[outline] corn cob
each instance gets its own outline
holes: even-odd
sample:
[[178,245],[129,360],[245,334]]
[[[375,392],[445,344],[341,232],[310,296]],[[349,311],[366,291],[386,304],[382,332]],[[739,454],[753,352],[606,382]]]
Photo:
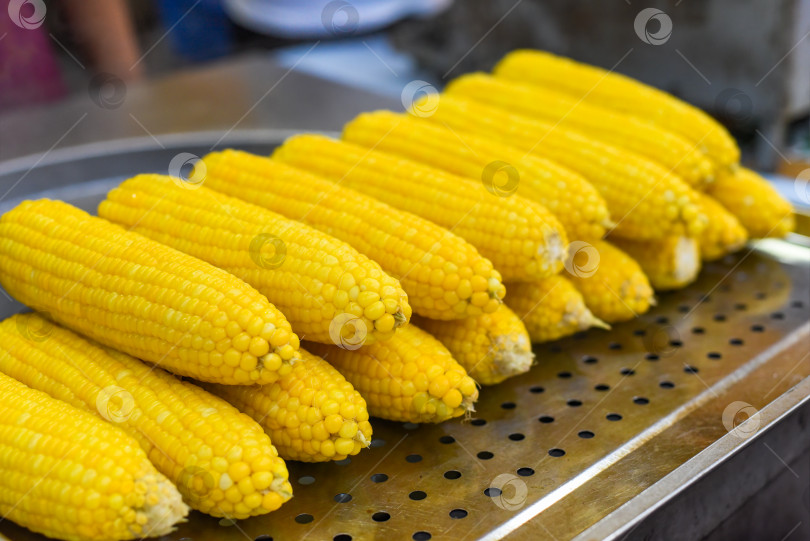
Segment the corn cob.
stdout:
[[743,247],[748,239],[748,233],[737,218],[727,210],[717,201],[709,195],[701,194],[701,202],[704,212],[709,218],[708,226],[698,238],[700,255],[703,260],[710,261],[718,259]]
[[444,91],[446,95],[474,100],[536,119],[554,123],[558,128],[580,130],[596,140],[629,150],[661,164],[692,186],[699,186],[711,180],[713,169],[711,161],[696,146],[677,134],[624,114],[592,104],[553,89],[497,78],[485,73],[474,73],[455,78]]
[[705,225],[706,217],[701,215],[696,192],[683,181],[660,166],[639,155],[590,139],[587,135],[549,123],[537,121],[472,101],[446,96],[429,120],[443,123],[450,128],[496,139],[528,154],[546,157],[574,170],[589,180],[605,199],[613,219],[618,222],[614,234],[630,238],[659,238],[670,235],[697,235]]
[[[558,265],[567,243],[565,233],[559,221],[542,205],[518,196],[503,198],[494,197],[479,183],[410,161],[318,135],[300,135],[291,138],[275,151],[273,158],[322,176],[382,201],[394,207],[411,212],[451,230],[477,248],[499,271],[506,280],[526,280]],[[509,228],[501,227],[508,222]]]
[[379,201],[277,161],[237,151],[228,151],[206,155],[203,161],[207,172],[204,178],[207,186],[215,190],[247,200],[293,219],[300,220],[351,245],[359,251],[379,263],[384,270],[399,280],[408,296],[409,304],[417,313],[435,319],[454,319],[495,311],[506,293],[500,277],[490,261],[481,256],[473,246],[445,229],[419,217],[393,208]]
[[0,373],[0,476],[0,515],[47,537],[75,541],[103,541],[168,535],[189,512],[176,488],[154,468],[136,442],[124,432],[92,415],[30,388],[8,376]]
[[[275,510],[292,495],[285,464],[260,426],[229,404],[194,385],[179,380],[161,369],[151,367],[128,355],[103,347],[52,323],[36,314],[15,315],[0,323],[0,372],[80,409],[88,411],[116,424],[135,439],[158,470],[174,482],[186,502],[193,508],[214,516],[241,519]],[[32,340],[28,329],[48,329]]]
[[331,343],[330,328],[335,317],[342,313],[351,313],[362,331],[365,344],[390,337],[398,326],[407,322],[411,312],[406,295],[398,281],[387,274],[375,263],[345,243],[312,228],[261,208],[203,187],[193,190],[185,189],[168,176],[142,175],[129,180],[110,192],[99,208],[99,215],[152,239],[204,260],[233,274],[255,287],[286,315],[294,331],[310,340]]
[[752,238],[783,237],[795,228],[795,218],[790,203],[784,199],[768,181],[750,169],[739,167],[732,172],[718,175],[716,182],[709,187],[708,194],[715,199],[736,217]]
[[607,241],[595,241],[591,247],[583,246],[569,255],[570,259],[566,265],[570,280],[583,296],[586,305],[596,317],[608,323],[614,323],[629,320],[647,311],[654,303],[653,290],[648,279],[637,262]]
[[594,316],[586,306],[582,296],[570,281],[560,274],[534,282],[526,283],[511,283],[504,301],[524,323],[532,341],[538,343],[552,341],[592,327],[609,328],[609,326]]
[[440,341],[467,372],[469,376],[482,385],[493,385],[501,382],[508,378],[527,372],[531,367],[534,357],[531,348],[531,341],[525,326],[517,315],[504,305],[495,312],[461,320],[449,321],[439,321],[422,318],[415,319],[414,323]]
[[[512,148],[491,140],[469,134],[460,135],[450,129],[438,127],[425,120],[386,111],[360,114],[344,127],[342,139],[367,147],[381,150],[481,182],[487,190],[497,195],[508,196],[513,192],[543,205],[555,215],[562,224],[570,239],[600,239],[610,223],[606,204],[595,188],[579,175],[544,158],[530,157]],[[502,186],[499,182],[504,175],[509,178]]]
[[102,343],[163,367],[175,373],[224,384],[269,383],[290,370],[290,364],[298,359],[298,340],[284,316],[257,291],[225,271],[58,201],[40,200],[24,202],[0,217],[0,282],[7,292],[25,304],[47,312],[58,322]]
[[679,134],[694,144],[704,148],[718,167],[729,167],[739,161],[739,149],[734,140],[725,128],[703,111],[665,92],[623,75],[544,52],[531,50],[518,50],[509,54],[500,61],[493,71],[496,77],[547,87],[570,94],[574,98],[632,116]]
[[429,334],[413,325],[401,328],[392,339],[355,350],[313,343],[307,344],[307,349],[321,356],[341,372],[366,400],[370,415],[384,419],[418,423],[437,423],[473,411],[473,403],[479,398],[475,383],[441,343]]
[[[694,238],[673,236],[654,241],[637,241],[611,237],[610,242],[635,260],[647,276],[654,289],[659,290],[669,290],[682,288],[691,283],[697,278],[701,265],[701,244]],[[710,217],[710,225],[714,219]],[[706,229],[701,237],[705,236]]]
[[273,384],[262,386],[230,386],[203,384],[206,389],[225,399],[260,423],[268,433],[282,458],[310,462],[319,462],[344,459],[349,455],[355,455],[370,442],[372,432],[365,400],[341,374],[324,360],[301,349],[301,361],[294,366],[292,373]]

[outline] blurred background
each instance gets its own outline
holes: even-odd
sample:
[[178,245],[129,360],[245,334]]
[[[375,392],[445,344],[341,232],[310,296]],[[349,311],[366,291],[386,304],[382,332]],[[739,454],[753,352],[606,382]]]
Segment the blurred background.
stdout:
[[544,0],[128,0],[3,0],[9,9],[0,15],[0,160],[94,139],[136,135],[154,137],[183,130],[251,128],[280,125],[292,129],[335,129],[362,109],[399,103],[404,86],[416,79],[440,88],[456,75],[475,70],[488,70],[509,50],[521,47],[542,48],[624,73],[666,90],[710,112],[731,129],[743,148],[745,164],[794,176],[809,165],[810,141],[810,0],[654,0],[641,4],[634,0],[584,1]]

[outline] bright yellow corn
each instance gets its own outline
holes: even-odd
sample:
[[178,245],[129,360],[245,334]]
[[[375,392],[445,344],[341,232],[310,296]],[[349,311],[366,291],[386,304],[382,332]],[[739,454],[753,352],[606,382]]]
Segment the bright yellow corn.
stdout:
[[699,186],[710,180],[713,174],[712,163],[701,150],[678,134],[628,115],[593,104],[554,89],[497,78],[485,73],[474,73],[459,77],[450,83],[444,92],[448,95],[475,100],[539,120],[550,122],[560,129],[575,129],[586,133],[596,140],[640,154],[672,171],[692,186]]
[[480,255],[472,245],[438,225],[354,191],[278,161],[237,151],[228,150],[207,155],[203,162],[207,172],[203,180],[209,188],[247,200],[293,219],[298,219],[349,244],[381,265],[384,270],[399,280],[408,296],[408,303],[417,313],[435,319],[453,319],[495,311],[506,293],[501,278],[490,261]]
[[225,399],[260,423],[268,433],[282,458],[307,462],[319,462],[344,459],[349,455],[354,455],[370,444],[372,431],[365,400],[341,374],[326,361],[301,349],[301,361],[295,364],[291,373],[273,384],[261,386],[230,386],[203,384],[205,388]]
[[261,208],[203,187],[187,189],[170,177],[157,175],[141,175],[125,182],[110,192],[99,208],[99,215],[164,244],[204,260],[233,274],[255,287],[286,315],[296,333],[313,341],[333,343],[334,321],[340,314],[350,314],[360,327],[366,344],[390,337],[398,326],[406,322],[411,311],[407,298],[398,281],[384,272],[378,265],[347,244],[315,229]]
[[672,236],[653,241],[637,241],[611,237],[610,242],[634,259],[641,267],[655,290],[669,290],[682,288],[691,283],[697,278],[701,267],[701,254],[700,243],[695,239],[687,237]]
[[736,217],[752,238],[783,237],[795,229],[795,218],[790,203],[782,197],[768,181],[752,170],[740,166],[731,173],[720,174],[707,192]]
[[633,116],[679,134],[693,144],[703,148],[716,164],[723,167],[728,167],[738,162],[740,155],[735,141],[724,127],[701,110],[665,92],[623,75],[545,52],[533,50],[518,50],[509,54],[500,61],[494,70],[494,75],[501,78],[548,87],[570,94],[574,98]]
[[743,247],[748,239],[748,233],[737,218],[720,204],[717,200],[706,194],[701,194],[701,203],[703,207],[703,211],[709,218],[708,226],[698,238],[701,256],[703,260],[710,261],[718,259],[727,254],[735,252]]
[[136,440],[159,471],[174,482],[186,502],[193,508],[213,516],[240,519],[273,511],[292,496],[286,467],[270,440],[257,423],[226,402],[190,383],[183,382],[159,368],[151,367],[137,359],[94,343],[35,314],[15,315],[0,323],[0,372],[72,405],[95,414],[119,426]]
[[[377,111],[360,115],[344,126],[343,139],[369,148],[381,150],[481,182],[488,191],[495,195],[506,197],[515,192],[548,208],[563,225],[569,239],[597,239],[602,237],[609,222],[608,209],[602,197],[583,177],[551,161],[531,156],[496,141],[466,133],[462,134],[409,115],[393,113],[389,111]],[[561,267],[552,265],[547,275],[555,273]]]
[[576,251],[570,254],[570,259],[567,263],[569,278],[582,295],[587,306],[595,316],[608,323],[614,323],[629,320],[647,311],[654,303],[653,290],[648,279],[637,262],[607,241],[595,241],[592,245],[579,247]]
[[489,193],[482,184],[404,159],[319,135],[299,135],[289,139],[274,152],[273,158],[307,170],[382,201],[392,206],[415,214],[449,229],[476,247],[480,253],[492,261],[505,280],[527,280],[559,264],[566,245],[565,233],[559,221],[542,205],[516,195],[502,198]]
[[471,132],[512,146],[520,151],[554,160],[586,177],[606,200],[612,218],[617,224],[614,234],[630,238],[659,238],[672,234],[695,236],[705,225],[706,217],[701,215],[696,192],[682,180],[657,164],[632,152],[593,140],[585,134],[557,126],[551,123],[537,121],[469,100],[445,96],[434,113],[429,119],[461,132]]
[[25,304],[48,313],[56,321],[104,344],[161,366],[175,373],[224,384],[269,383],[290,370],[290,364],[297,360],[299,341],[284,316],[257,291],[232,275],[216,267],[58,201],[40,200],[24,202],[0,217],[0,282],[7,292]]
[[0,513],[2,517],[49,537],[73,541],[103,541],[168,535],[189,512],[176,488],[156,470],[136,441],[121,430],[87,413],[30,388],[8,376],[0,373],[0,474]]
[[473,411],[473,405],[478,397],[478,391],[474,381],[437,339],[412,325],[407,325],[398,331],[392,339],[356,349],[349,349],[312,343],[305,346],[312,352],[318,354],[338,369],[366,400],[370,415],[384,419],[418,423],[437,423]]
[[524,323],[533,342],[540,343],[558,339],[592,327],[609,328],[609,326],[594,316],[586,306],[582,296],[570,281],[560,274],[534,282],[526,283],[510,283],[505,302]]
[[414,319],[414,323],[440,341],[467,372],[469,376],[482,385],[493,385],[501,382],[508,378],[527,372],[531,367],[534,357],[531,348],[531,341],[525,326],[517,315],[505,306],[501,306],[496,312],[462,320],[446,321],[429,320],[425,318]]

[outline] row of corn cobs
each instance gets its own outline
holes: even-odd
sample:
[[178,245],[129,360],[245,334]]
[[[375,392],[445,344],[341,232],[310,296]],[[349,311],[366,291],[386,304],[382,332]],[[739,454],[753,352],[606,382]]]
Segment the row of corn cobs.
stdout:
[[791,208],[758,175],[738,165],[739,151],[728,133],[707,115],[666,94],[616,74],[533,50],[509,54],[491,74],[470,74],[453,81],[441,96],[427,95],[404,114],[381,111],[361,115],[346,125],[341,142],[316,135],[293,136],[268,158],[231,150],[206,155],[188,179],[141,174],[111,191],[94,218],[62,201],[26,201],[0,218],[0,282],[7,292],[41,313],[13,316],[0,324],[0,514],[36,531],[62,539],[122,539],[165,534],[193,508],[213,516],[240,519],[273,511],[293,495],[284,460],[334,461],[360,452],[371,440],[369,416],[409,422],[440,422],[472,411],[479,388],[528,371],[533,359],[530,343],[552,340],[586,328],[630,319],[653,305],[653,291],[682,287],[694,279],[702,263],[741,248],[748,237],[784,236],[792,227]]

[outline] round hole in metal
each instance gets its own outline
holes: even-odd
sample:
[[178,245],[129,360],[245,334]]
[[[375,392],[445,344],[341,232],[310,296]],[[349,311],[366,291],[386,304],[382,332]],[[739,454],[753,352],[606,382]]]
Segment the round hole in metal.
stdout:
[[732,345],[736,346],[740,346],[744,344],[744,340],[739,338],[733,338],[729,340],[729,344]]
[[545,415],[538,418],[538,421],[545,424],[552,423],[554,420],[554,418],[550,416]]
[[418,491],[412,491],[409,495],[409,499],[417,501],[422,500],[426,498],[427,494],[423,491],[422,491],[416,490]]
[[649,404],[650,400],[649,399],[645,397],[638,396],[633,398],[633,402],[638,405],[645,405]]
[[646,334],[646,330],[644,329],[637,329],[633,331],[633,334],[636,336],[645,336]]
[[483,426],[487,424],[487,421],[483,419],[478,418],[476,419],[472,419],[470,422],[471,425],[476,426]]
[[520,441],[524,439],[526,439],[525,438],[524,434],[520,433],[513,433],[508,436],[509,439],[513,441]]
[[536,394],[540,394],[544,392],[545,391],[544,387],[540,386],[533,386],[529,388],[530,393]]
[[691,332],[694,334],[703,334],[705,333],[705,329],[702,327],[694,327]]
[[509,410],[514,409],[516,408],[516,404],[513,402],[505,402],[501,404],[501,408],[504,409]]
[[448,435],[444,435],[439,438],[439,442],[443,444],[451,444],[455,442],[456,441],[454,437]]
[[804,303],[803,302],[799,300],[796,300],[791,303],[791,307],[796,308],[802,308],[804,307]]
[[719,352],[709,352],[707,355],[708,358],[713,360],[717,360],[722,358],[722,354]]
[[631,376],[635,374],[635,370],[631,368],[622,368],[620,371],[621,374],[627,376]]
[[454,480],[459,478],[462,476],[461,472],[454,470],[449,470],[444,473],[444,477],[449,480]]
[[748,307],[747,304],[743,303],[737,303],[734,305],[734,309],[739,311],[743,311],[747,310]]
[[664,325],[669,323],[669,318],[665,316],[658,316],[655,320],[657,324]]
[[582,405],[582,401],[576,399],[572,399],[567,401],[567,405],[571,407],[578,407]]
[[762,325],[752,325],[751,327],[751,331],[756,332],[760,332],[760,333],[765,331],[765,327]]
[[647,353],[649,354],[645,355],[645,359],[649,361],[657,361],[660,359],[659,355],[652,353]]
[[419,424],[410,422],[407,422],[402,425],[405,430],[414,430],[419,428]]
[[333,498],[336,503],[347,503],[351,501],[352,500],[352,496],[350,494],[346,493],[340,493],[336,495]]
[[489,487],[485,489],[484,488],[483,494],[489,497],[497,497],[501,495],[502,494],[502,490],[498,488],[494,487]]
[[298,483],[305,486],[313,484],[315,482],[315,478],[311,476],[303,476],[299,478],[298,479]]
[[260,535],[255,538],[254,537],[254,541],[273,541],[273,539],[271,536],[264,534],[262,535]]
[[687,313],[692,309],[687,305],[679,305],[678,308],[677,308],[680,313]]
[[348,534],[339,534],[333,537],[333,541],[352,541],[352,536]]
[[724,314],[715,314],[713,318],[715,322],[725,322],[727,318],[726,317]]
[[553,448],[548,451],[548,454],[553,457],[561,457],[565,455],[565,451],[562,449],[557,448]]
[[348,465],[351,463],[351,458],[349,457],[347,457],[341,460],[335,461],[332,463],[343,466]]
[[599,384],[595,385],[594,389],[598,391],[606,391],[610,389],[610,386],[606,384]]
[[534,475],[535,471],[534,469],[527,467],[521,467],[515,472],[520,476],[526,476],[526,477]]
[[669,381],[663,381],[659,383],[659,387],[663,388],[664,389],[671,389],[675,387],[675,384]]
[[452,518],[457,519],[461,519],[467,517],[468,513],[466,510],[462,509],[458,508],[460,509],[454,509],[450,511],[449,516]]
[[611,413],[606,416],[606,420],[613,421],[619,421],[623,418],[620,414],[616,413]]
[[390,518],[390,514],[386,512],[376,512],[372,515],[371,519],[377,522],[384,522],[389,520]]
[[583,358],[583,362],[587,364],[596,364],[598,361],[599,360],[595,357],[591,356],[587,356]]
[[415,541],[429,541],[432,537],[432,536],[429,532],[423,531],[418,531],[413,534],[412,539]]
[[374,438],[370,443],[369,447],[376,448],[381,447],[385,445],[386,441],[382,439],[376,438]]
[[372,482],[376,483],[380,483],[384,482],[388,480],[388,478],[387,474],[379,473],[375,474],[372,474],[370,478]]
[[683,346],[683,342],[680,340],[670,340],[669,345],[676,348],[681,347]]
[[406,456],[405,460],[410,463],[417,463],[421,461],[422,461],[422,456],[418,454],[411,454]]
[[570,379],[572,376],[571,372],[566,371],[562,371],[557,374],[557,377],[563,379]]
[[699,368],[690,365],[686,365],[684,369],[684,372],[691,374],[695,374],[699,372]]
[[488,460],[494,457],[494,453],[487,451],[482,451],[477,453],[477,457],[482,460]]
[[586,439],[590,439],[594,437],[595,435],[592,431],[584,430],[578,432],[578,436],[581,438]]
[[294,518],[295,522],[299,523],[300,524],[307,524],[313,521],[314,517],[310,514],[306,513],[303,513],[298,515]]
[[622,345],[620,343],[616,342],[611,342],[610,344],[609,342],[608,348],[611,350],[618,350],[622,349]]

